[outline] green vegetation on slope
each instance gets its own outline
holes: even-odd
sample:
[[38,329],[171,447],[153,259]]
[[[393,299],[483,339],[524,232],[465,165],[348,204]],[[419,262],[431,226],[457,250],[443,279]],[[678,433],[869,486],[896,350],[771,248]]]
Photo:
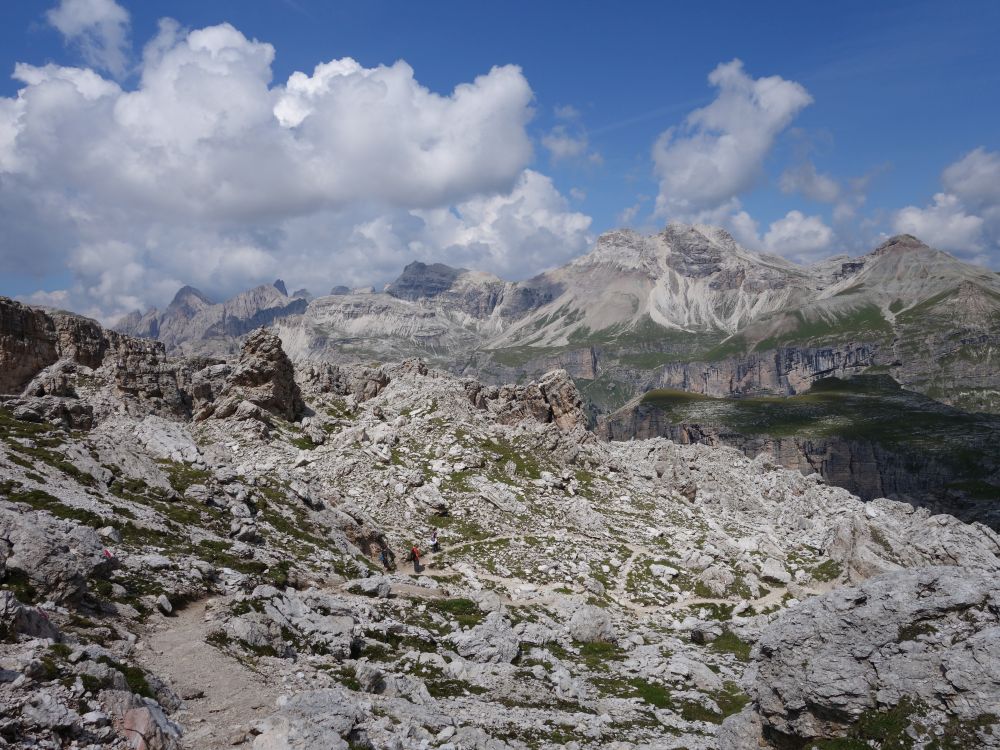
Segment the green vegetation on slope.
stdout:
[[974,496],[989,498],[1000,498],[1000,488],[987,480],[996,469],[996,446],[1000,436],[1000,417],[979,413],[969,413],[941,404],[915,392],[904,390],[890,376],[866,376],[845,380],[831,378],[817,381],[810,391],[790,397],[718,398],[672,390],[649,391],[642,399],[642,405],[662,411],[671,422],[711,425],[745,436],[792,437],[806,439],[832,438],[873,443],[886,450],[913,457],[914,471],[919,471],[927,459],[948,467],[964,481],[954,487]]
[[790,345],[819,345],[849,341],[867,341],[882,342],[891,340],[893,333],[892,325],[884,318],[880,309],[874,305],[867,305],[845,315],[832,318],[807,318],[800,310],[790,314],[794,321],[794,327],[789,330],[775,334],[756,343],[754,347],[755,351],[764,351]]

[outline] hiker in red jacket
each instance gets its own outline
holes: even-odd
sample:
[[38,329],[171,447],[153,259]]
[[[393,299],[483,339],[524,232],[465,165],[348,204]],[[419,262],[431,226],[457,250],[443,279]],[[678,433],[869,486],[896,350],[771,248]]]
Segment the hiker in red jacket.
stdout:
[[414,573],[419,572],[420,568],[420,551],[418,547],[414,544],[411,549],[411,556],[413,563],[414,569]]

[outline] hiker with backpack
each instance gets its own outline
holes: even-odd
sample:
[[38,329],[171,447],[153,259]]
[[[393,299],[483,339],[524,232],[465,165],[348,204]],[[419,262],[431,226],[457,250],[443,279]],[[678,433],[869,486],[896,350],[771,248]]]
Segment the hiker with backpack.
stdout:
[[388,547],[383,547],[380,552],[380,560],[386,571],[391,571],[394,567],[394,556]]

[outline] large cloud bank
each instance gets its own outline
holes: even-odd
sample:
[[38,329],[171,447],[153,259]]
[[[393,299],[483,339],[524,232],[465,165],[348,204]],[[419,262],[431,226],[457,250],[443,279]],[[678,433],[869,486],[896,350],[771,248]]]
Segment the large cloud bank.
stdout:
[[[443,96],[421,85],[405,61],[367,69],[348,57],[320,64],[310,73],[295,72],[286,82],[272,83],[273,46],[248,38],[229,24],[189,31],[166,19],[142,53],[138,83],[130,90],[92,68],[18,65],[14,74],[21,87],[16,97],[0,99],[0,220],[6,228],[0,243],[0,269],[42,275],[65,266],[72,279],[66,288],[35,294],[34,301],[71,305],[107,319],[151,303],[163,304],[181,283],[193,283],[221,295],[278,274],[321,293],[333,283],[364,283],[387,278],[414,256],[463,263],[513,276],[528,274],[578,254],[588,243],[590,218],[572,211],[548,178],[527,168],[534,154],[526,126],[531,116],[532,90],[517,66],[497,67]],[[71,38],[82,36],[86,58],[117,74],[124,66],[116,57],[123,31],[115,4],[65,1],[58,10],[81,10],[51,19]],[[113,18],[102,25],[90,5],[102,6]]]

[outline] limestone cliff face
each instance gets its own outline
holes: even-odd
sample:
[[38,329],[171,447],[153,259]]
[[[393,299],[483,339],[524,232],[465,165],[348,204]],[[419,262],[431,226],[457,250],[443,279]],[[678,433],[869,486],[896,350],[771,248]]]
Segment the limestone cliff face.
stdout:
[[773,350],[752,353],[746,357],[726,359],[718,362],[673,363],[666,365],[651,378],[645,379],[643,391],[652,388],[675,388],[711,396],[729,396],[762,393],[793,395],[808,390],[816,379],[834,376],[843,376],[862,371],[876,363],[879,352],[878,345],[845,343],[841,346],[814,348],[784,347]]
[[766,394],[791,395],[807,391],[815,380],[828,377],[848,377],[884,363],[892,353],[873,343],[848,343],[841,346],[815,347],[787,347],[709,362],[669,362],[656,369],[647,369],[628,364],[626,356],[594,346],[531,358],[517,366],[491,365],[482,358],[471,358],[460,370],[463,374],[478,375],[491,382],[513,382],[537,377],[553,369],[564,369],[575,379],[586,381],[600,380],[620,385],[618,401],[610,400],[596,404],[599,412],[612,410],[636,394],[659,388],[667,388],[720,397]]
[[142,340],[104,329],[96,321],[68,313],[34,308],[6,298],[0,298],[0,392],[32,398],[61,398],[74,394],[74,383],[85,371],[104,370],[121,395],[128,399],[141,400],[154,410],[184,416],[190,411],[190,400],[184,385],[190,381],[192,367],[190,363],[168,361],[164,344],[158,341]]
[[0,393],[15,393],[38,372],[58,359],[57,341],[52,319],[43,312],[6,298],[0,298]]
[[[48,311],[28,306],[7,298],[0,298],[0,392],[10,393],[17,392],[41,370],[61,359],[66,359],[87,367],[95,368],[101,365],[110,349],[123,349],[123,337],[115,333],[107,334],[96,321],[62,311]],[[151,348],[162,352],[165,347],[154,343]]]
[[[875,441],[834,437],[746,435],[718,425],[687,422],[673,422],[665,412],[649,404],[639,404],[621,410],[601,421],[597,431],[602,439],[616,441],[665,437],[679,444],[698,444],[736,448],[751,458],[764,454],[771,456],[776,465],[808,474],[818,473],[830,484],[841,487],[866,500],[883,497],[902,499],[938,512],[946,512],[968,520],[978,520],[996,527],[1000,521],[1000,510],[995,505],[967,499],[946,489],[950,483],[967,479],[956,467],[915,452],[888,448]],[[1000,471],[1000,463],[992,469]]]

